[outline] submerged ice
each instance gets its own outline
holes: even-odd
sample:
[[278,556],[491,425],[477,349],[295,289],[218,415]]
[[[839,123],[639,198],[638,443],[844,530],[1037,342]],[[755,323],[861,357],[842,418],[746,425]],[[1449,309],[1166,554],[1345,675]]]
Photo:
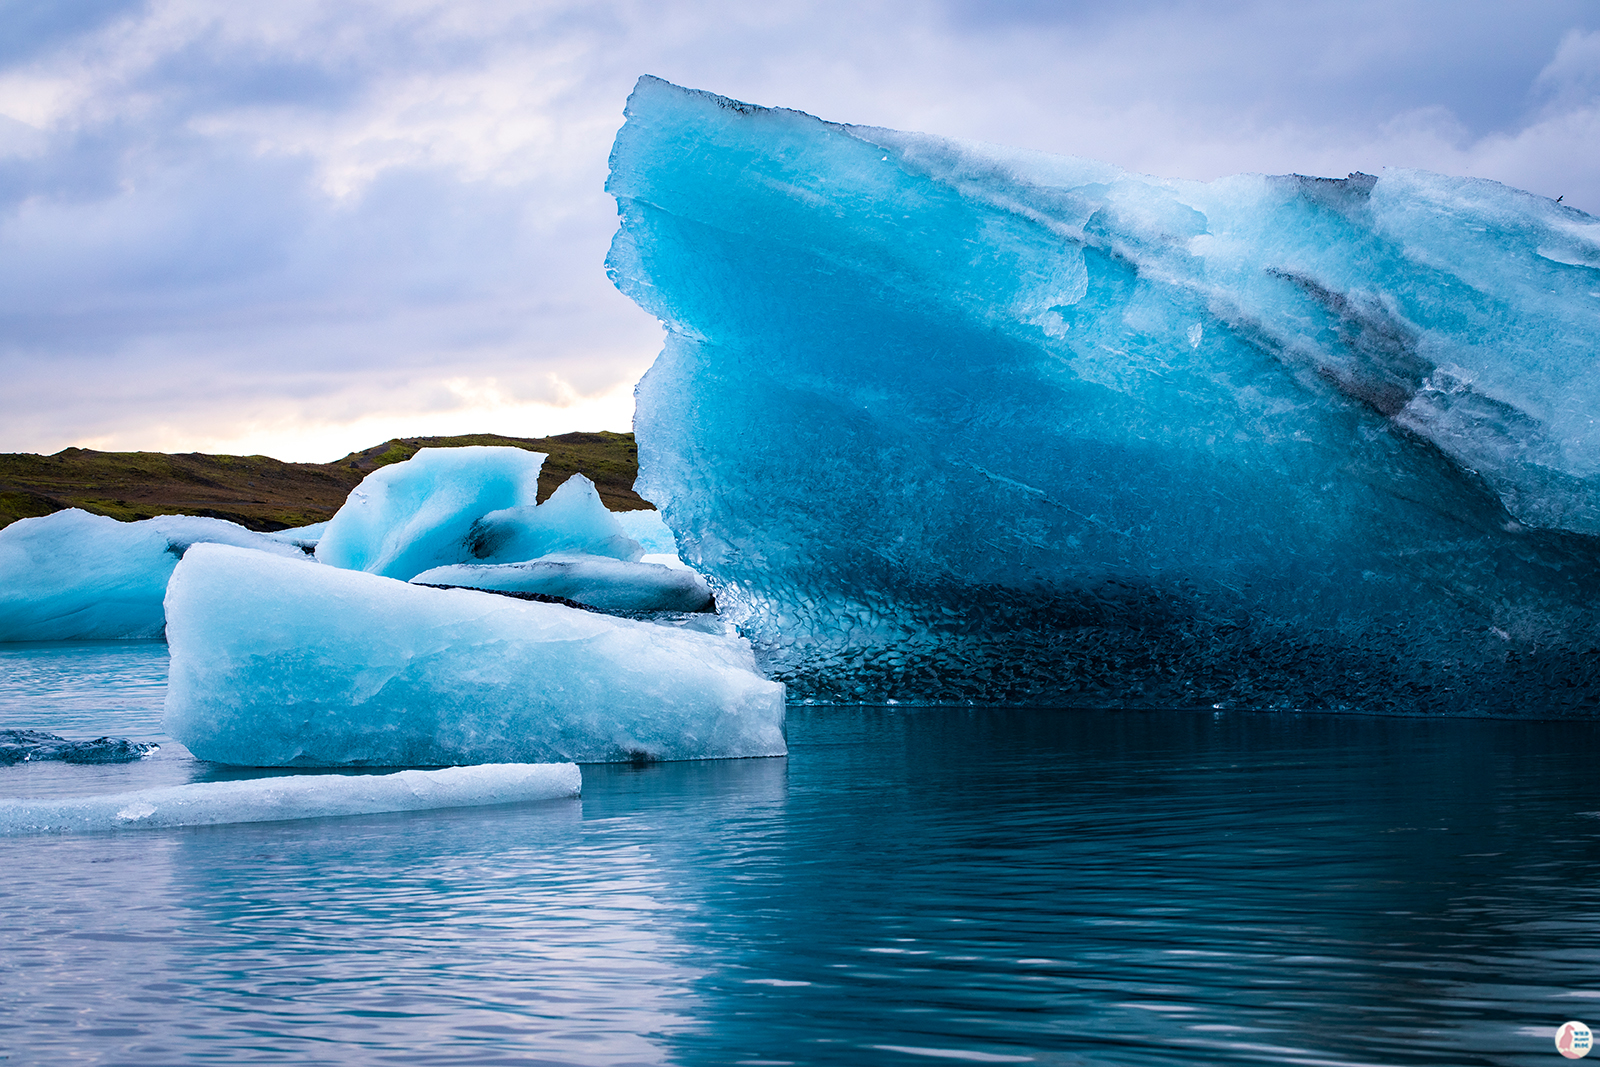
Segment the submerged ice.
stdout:
[[0,729],[0,766],[24,762],[58,761],[75,764],[109,764],[135,762],[160,747],[154,743],[103,736],[87,740],[72,740],[44,731],[24,729]]
[[622,220],[608,263],[617,286],[668,325],[667,346],[638,389],[639,491],[660,506],[686,559],[711,577],[720,606],[755,639],[763,664],[805,697],[1324,707],[1407,713],[1588,715],[1600,707],[1600,220],[1496,183],[1403,170],[1337,179],[1244,175],[1203,183],[1142,177],[1108,165],[831,123],[644,79],[637,85],[613,151],[610,183]]
[[418,766],[494,762],[588,762],[782,755],[784,688],[758,675],[744,639],[630,621],[554,604],[531,602],[462,589],[433,589],[361,572],[284,560],[258,552],[199,545],[187,554],[170,582],[166,603],[171,667],[165,714],[167,732],[204,760],[252,766]]

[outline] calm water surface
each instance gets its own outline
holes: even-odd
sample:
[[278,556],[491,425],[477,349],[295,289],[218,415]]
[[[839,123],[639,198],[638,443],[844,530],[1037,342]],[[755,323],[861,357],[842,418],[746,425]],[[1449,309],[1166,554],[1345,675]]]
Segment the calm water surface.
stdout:
[[[583,800],[497,808],[71,837],[0,838],[0,1053],[7,1063],[828,1064],[1029,1063],[1557,1064],[1553,1028],[1568,1018],[1600,1025],[1600,794],[1593,725],[1183,713],[804,707],[791,709],[788,759],[585,768]],[[0,652],[0,725],[165,741],[156,757],[124,768],[0,768],[0,796],[103,792],[223,776],[160,735],[165,647],[140,644],[10,647]]]

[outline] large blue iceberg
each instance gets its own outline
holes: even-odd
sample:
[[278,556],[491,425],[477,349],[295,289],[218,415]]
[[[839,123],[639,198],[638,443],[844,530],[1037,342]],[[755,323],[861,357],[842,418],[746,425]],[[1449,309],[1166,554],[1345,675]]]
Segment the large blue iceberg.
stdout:
[[825,122],[643,78],[630,98],[608,181],[622,217],[608,263],[617,286],[667,325],[666,349],[637,389],[640,484],[770,670],[798,698],[1322,708],[1392,713],[1593,715],[1600,703],[1600,220],[1497,183],[1404,170],[1336,179],[1247,174],[1205,183],[1148,178],[1098,163]]

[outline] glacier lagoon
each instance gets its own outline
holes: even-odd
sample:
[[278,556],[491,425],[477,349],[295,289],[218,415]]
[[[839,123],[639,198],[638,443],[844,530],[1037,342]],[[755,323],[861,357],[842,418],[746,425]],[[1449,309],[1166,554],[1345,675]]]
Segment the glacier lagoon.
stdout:
[[[1600,983],[1600,780],[1593,772],[1597,724],[1271,713],[792,706],[788,758],[583,767],[583,798],[522,805],[101,834],[0,837],[0,887],[7,915],[0,1050],[13,1063],[293,1062],[297,1063],[834,1064],[886,1063],[1508,1065],[1554,1062],[1553,1032],[1564,1020],[1589,1018]],[[0,646],[0,722],[77,737],[107,734],[163,744],[146,761],[102,767],[42,763],[0,767],[0,795],[77,796],[270,776],[197,762],[160,730],[166,650],[159,642]]]
[[[532,505],[535,462],[516,456],[476,496],[442,456],[375,481],[365,511],[302,538],[341,571],[289,555],[224,574],[249,551],[202,546],[176,570],[211,593],[167,602],[177,652],[196,633],[169,698],[164,644],[0,644],[0,726],[161,746],[145,759],[95,766],[32,760],[0,769],[0,828],[0,885],[11,920],[0,1053],[19,1062],[851,1063],[1520,1063],[1548,1057],[1558,1023],[1584,1014],[1600,983],[1594,865],[1600,798],[1589,764],[1600,723],[1462,720],[1461,715],[1589,716],[1594,709],[1595,476],[1568,353],[1594,336],[1582,290],[1597,265],[1592,221],[1497,187],[1415,175],[1242,179],[1201,187],[764,110],[645,79],[612,160],[624,227],[613,250],[614,277],[670,325],[668,349],[640,389],[644,476],[673,529],[594,514],[580,484],[554,508]],[[256,576],[278,593],[307,579],[321,591],[276,607],[317,631],[319,604],[345,607],[337,678],[356,682],[394,640],[363,634],[362,620],[412,620],[483,597],[404,586],[418,574],[487,581],[497,545],[553,546],[544,522],[565,507],[583,517],[584,580],[644,593],[649,554],[681,551],[711,574],[719,603],[755,637],[765,666],[807,698],[841,702],[791,714],[786,759],[593,765],[578,769],[279,773],[205,763],[161,730],[163,701],[190,741],[264,692],[260,636],[220,609]],[[465,644],[398,678],[396,710],[431,707],[500,662]],[[139,833],[40,833],[39,812],[142,825]],[[182,546],[155,538],[127,569],[170,572]],[[256,745],[275,705],[266,698],[226,730]],[[194,672],[235,661],[250,685],[196,685]],[[986,708],[857,704],[863,696],[1012,705]],[[371,744],[309,763],[399,760]],[[194,797],[208,825],[156,825]],[[478,624],[453,608],[403,633]],[[1305,707],[1427,716],[1402,720],[1304,712]],[[1450,242],[1415,224],[1427,211],[1448,216]],[[1274,225],[1315,238],[1285,249]],[[762,750],[784,749],[769,715]]]

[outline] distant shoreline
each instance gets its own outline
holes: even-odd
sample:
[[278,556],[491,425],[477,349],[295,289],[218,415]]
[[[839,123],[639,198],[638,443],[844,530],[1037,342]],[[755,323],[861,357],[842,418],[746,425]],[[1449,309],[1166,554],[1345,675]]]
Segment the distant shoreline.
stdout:
[[548,454],[540,474],[538,498],[542,501],[572,474],[581,472],[592,480],[608,510],[625,511],[652,507],[631,489],[637,473],[637,450],[631,432],[577,432],[532,439],[489,434],[392,439],[329,463],[290,463],[263,456],[245,457],[196,453],[108,452],[70,448],[49,456],[26,453],[0,454],[0,529],[21,518],[39,516],[74,507],[129,522],[166,514],[201,515],[229,520],[253,530],[270,532],[329,520],[355,486],[374,469],[408,459],[421,448],[500,444]]

